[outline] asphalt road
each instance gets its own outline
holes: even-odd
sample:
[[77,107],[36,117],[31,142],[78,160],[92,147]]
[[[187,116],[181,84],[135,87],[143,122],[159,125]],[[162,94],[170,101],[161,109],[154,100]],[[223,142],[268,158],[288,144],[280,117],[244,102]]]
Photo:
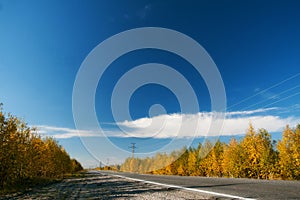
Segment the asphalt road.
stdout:
[[212,192],[211,196],[213,196],[217,198],[220,197],[232,199],[240,197],[240,198],[261,199],[300,199],[300,181],[265,180],[248,179],[226,178],[220,178],[198,177],[169,176],[165,175],[148,175],[129,173],[105,171],[100,171],[99,173],[115,176],[126,177],[133,180],[137,179],[160,184],[173,185],[179,188],[183,187],[182,189],[188,188],[188,190],[192,190],[194,192]]
[[86,199],[90,200],[94,200],[98,199],[103,200],[155,200],[159,199],[170,200],[212,200],[210,195],[195,193],[183,190],[161,186],[154,184],[149,184],[122,177],[118,177],[114,175],[101,174],[95,171],[91,171],[76,177],[70,177],[56,183],[42,185],[34,187],[24,191],[0,195],[0,200],[60,200],[64,199],[71,200],[82,200]]

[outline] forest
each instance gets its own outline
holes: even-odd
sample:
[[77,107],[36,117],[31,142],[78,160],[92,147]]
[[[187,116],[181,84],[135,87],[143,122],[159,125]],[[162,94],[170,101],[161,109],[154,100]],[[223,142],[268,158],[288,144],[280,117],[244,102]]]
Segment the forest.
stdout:
[[291,128],[287,125],[282,133],[282,139],[278,141],[273,141],[270,134],[267,130],[263,129],[255,130],[251,123],[244,137],[239,141],[233,137],[228,144],[218,141],[214,144],[207,140],[203,145],[200,143],[197,148],[190,147],[181,149],[168,154],[157,153],[154,157],[140,158],[127,158],[123,164],[119,167],[121,171],[169,175],[194,176],[219,177],[253,178],[258,179],[273,179],[300,180],[300,124],[293,128]]
[[80,163],[76,159],[71,159],[67,152],[59,145],[57,141],[49,137],[44,138],[39,135],[35,129],[30,127],[23,121],[9,113],[5,114],[3,111],[2,104],[0,104],[0,184],[0,191],[11,188],[19,187],[21,185],[25,185],[29,183],[32,183],[38,180],[45,182],[56,179],[60,179],[64,177],[64,175],[76,172],[83,169]]

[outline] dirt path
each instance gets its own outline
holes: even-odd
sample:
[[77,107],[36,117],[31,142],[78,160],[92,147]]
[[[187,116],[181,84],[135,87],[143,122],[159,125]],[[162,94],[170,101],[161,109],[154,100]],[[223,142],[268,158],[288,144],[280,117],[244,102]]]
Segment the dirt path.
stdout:
[[67,179],[59,183],[52,184],[44,187],[35,188],[30,191],[26,193],[20,194],[14,194],[6,197],[3,199],[118,199],[116,200],[123,199],[168,199],[172,200],[183,199],[209,199],[209,197],[204,195],[181,190],[177,190],[169,188],[165,188],[160,186],[143,183],[129,180],[122,178],[112,176],[108,175],[102,175],[98,173],[87,173],[85,177],[81,178],[77,178]]

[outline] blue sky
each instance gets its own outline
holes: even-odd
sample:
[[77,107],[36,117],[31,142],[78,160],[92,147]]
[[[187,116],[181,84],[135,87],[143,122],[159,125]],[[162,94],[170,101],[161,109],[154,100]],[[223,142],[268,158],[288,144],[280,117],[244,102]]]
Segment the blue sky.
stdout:
[[[204,47],[216,64],[224,82],[227,97],[228,125],[224,127],[223,135],[242,134],[251,120],[256,128],[266,128],[275,133],[281,130],[285,123],[296,124],[300,116],[299,86],[300,76],[300,1],[283,1],[169,1],[30,1],[0,0],[0,102],[4,103],[4,110],[23,118],[28,124],[40,127],[42,134],[54,135],[73,157],[77,158],[86,166],[96,165],[98,159],[105,161],[109,157],[117,163],[122,159],[116,155],[105,154],[94,159],[84,147],[76,134],[72,111],[72,93],[76,75],[84,59],[97,45],[113,35],[129,29],[144,27],[161,27],[176,30],[191,37]],[[110,133],[115,145],[125,149],[130,143],[130,139],[121,136],[119,126],[130,128],[134,124],[145,125],[150,118],[159,121],[161,116],[169,117],[171,123],[178,124],[175,112],[185,119],[191,119],[198,113],[182,113],[176,96],[169,89],[159,85],[151,84],[140,87],[131,97],[129,107],[132,118],[116,122],[112,115],[110,101],[113,88],[122,75],[135,66],[146,63],[160,63],[173,67],[189,81],[197,95],[201,112],[205,113],[202,117],[204,128],[206,118],[212,112],[209,93],[204,81],[187,61],[169,52],[151,49],[144,49],[131,52],[114,61],[102,77],[95,96],[95,108],[100,124]],[[173,138],[172,129],[166,129],[161,136],[141,142],[139,146],[155,146],[160,140],[163,147],[165,138]],[[155,104],[161,104],[167,112],[162,115],[154,112],[151,117],[148,110]],[[87,134],[86,140],[91,140],[98,135],[92,130],[79,130],[79,134]],[[104,152],[108,149],[96,143],[94,151]],[[132,130],[134,136],[141,137],[139,130]],[[141,138],[148,137],[152,129]],[[232,124],[239,125],[236,129]]]

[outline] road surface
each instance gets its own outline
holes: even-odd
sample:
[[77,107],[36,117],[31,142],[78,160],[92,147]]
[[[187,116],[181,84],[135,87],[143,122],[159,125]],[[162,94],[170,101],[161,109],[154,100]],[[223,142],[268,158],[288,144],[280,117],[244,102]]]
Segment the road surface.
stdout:
[[61,182],[33,188],[27,191],[1,196],[0,199],[49,199],[112,199],[117,200],[130,199],[134,199],[138,200],[143,199],[151,200],[162,199],[176,200],[197,199],[201,200],[210,199],[290,199],[300,199],[300,181],[275,181],[244,179],[222,178],[189,177],[175,176],[151,175],[144,175],[107,171],[91,171],[77,178],[70,178],[66,179]]
[[0,195],[0,199],[11,200],[11,199],[30,200],[61,200],[66,199],[71,200],[75,199],[90,200],[100,199],[123,200],[127,199],[140,200],[154,200],[158,199],[179,200],[185,200],[187,199],[192,200],[196,199],[201,200],[211,199],[211,196],[182,190],[174,188],[165,187],[153,184],[149,184],[107,174],[99,173],[95,171],[91,171],[80,177],[64,179],[64,180],[60,182],[39,187],[35,187],[25,192],[22,192],[5,195]]
[[300,181],[265,180],[248,179],[226,178],[219,178],[197,177],[172,176],[162,175],[145,175],[130,173],[126,173],[106,171],[100,171],[99,173],[105,174],[113,176],[127,177],[133,180],[139,181],[140,180],[148,181],[148,182],[156,184],[163,184],[169,187],[173,185],[178,188],[185,190],[191,190],[197,193],[201,193],[211,194],[214,198],[222,197],[231,199],[238,198],[261,199],[300,199]]

